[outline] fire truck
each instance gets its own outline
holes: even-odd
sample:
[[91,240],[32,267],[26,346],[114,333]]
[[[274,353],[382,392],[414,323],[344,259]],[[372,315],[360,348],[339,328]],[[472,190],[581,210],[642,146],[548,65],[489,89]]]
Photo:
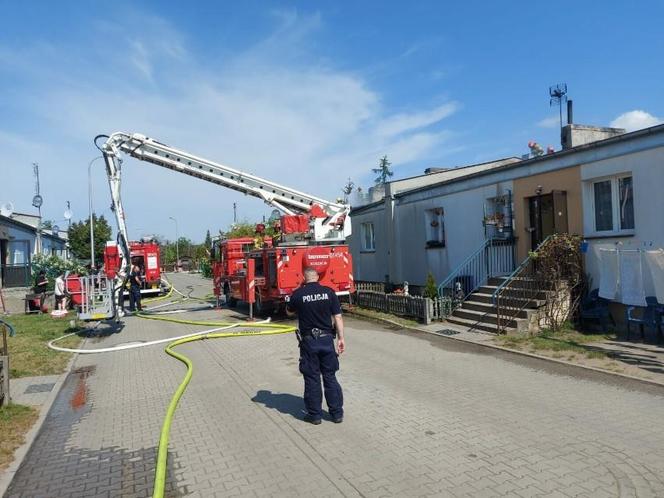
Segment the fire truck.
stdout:
[[283,311],[287,297],[303,282],[303,270],[307,267],[313,267],[318,271],[321,284],[334,289],[338,295],[347,295],[354,291],[354,285],[352,271],[352,258],[346,245],[311,245],[284,242],[291,233],[286,232],[281,234],[277,240],[267,237],[259,237],[259,243],[263,247],[256,248],[256,239],[248,238],[237,238],[215,241],[212,252],[214,284],[214,292],[217,297],[224,296],[229,306],[234,307],[238,301],[253,303],[258,314]]
[[[138,133],[132,134],[117,132],[109,136],[100,134],[94,141],[103,154],[118,231],[117,245],[121,260],[111,286],[116,317],[122,314],[120,291],[130,271],[131,252],[121,195],[122,154],[210,182],[260,199],[277,210],[281,215],[279,221],[280,235],[271,240],[247,241],[236,239],[219,242],[214,256],[215,294],[225,294],[231,303],[241,300],[257,306],[260,311],[283,307],[287,296],[303,282],[303,268],[310,266],[317,269],[322,283],[331,287],[340,295],[347,295],[354,291],[352,260],[345,239],[351,234],[350,205],[340,202],[331,202],[174,148]],[[102,145],[97,145],[99,138],[107,139]]]
[[[130,259],[132,264],[136,264],[141,270],[143,277],[141,292],[143,294],[156,294],[160,293],[162,289],[161,282],[161,275],[160,252],[159,246],[154,239],[142,239],[141,241],[129,241]],[[121,255],[117,242],[111,241],[106,243],[104,251],[104,273],[111,279],[115,279],[118,271],[121,265]]]

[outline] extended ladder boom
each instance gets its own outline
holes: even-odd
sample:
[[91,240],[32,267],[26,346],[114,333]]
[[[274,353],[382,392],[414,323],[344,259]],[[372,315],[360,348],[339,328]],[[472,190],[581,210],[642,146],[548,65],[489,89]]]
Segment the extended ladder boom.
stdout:
[[341,243],[351,234],[350,205],[328,201],[278,184],[215,162],[176,149],[140,134],[117,132],[108,137],[99,135],[107,139],[100,148],[104,156],[114,210],[118,225],[119,236],[118,240],[124,261],[123,268],[118,271],[118,279],[125,279],[129,270],[129,258],[128,237],[121,197],[121,153],[127,154],[137,159],[170,169],[256,197],[275,207],[287,215],[302,214],[310,214],[313,220],[312,240],[317,243]]
[[130,134],[120,132],[112,134],[104,146],[104,153],[117,156],[119,152],[123,152],[135,158],[177,171],[257,197],[287,214],[308,213],[313,205],[319,205],[330,217],[340,212],[347,212],[348,205],[328,201],[281,185],[276,183],[188,153],[166,145],[140,134]]

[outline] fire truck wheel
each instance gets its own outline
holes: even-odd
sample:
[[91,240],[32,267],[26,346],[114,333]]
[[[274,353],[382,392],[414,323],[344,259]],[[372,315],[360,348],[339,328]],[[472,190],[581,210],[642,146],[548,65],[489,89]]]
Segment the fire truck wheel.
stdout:
[[255,306],[256,314],[263,316],[267,315],[272,309],[272,307],[270,304],[264,303],[259,292],[256,293]]

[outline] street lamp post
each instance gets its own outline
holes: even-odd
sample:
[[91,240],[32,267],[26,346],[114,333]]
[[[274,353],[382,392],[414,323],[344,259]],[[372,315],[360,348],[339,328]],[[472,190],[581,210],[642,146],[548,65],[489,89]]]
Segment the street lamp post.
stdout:
[[169,219],[173,220],[175,222],[176,238],[176,263],[175,272],[179,271],[179,243],[178,224],[177,219],[173,217],[169,217]]
[[90,243],[91,265],[91,271],[95,266],[94,241],[94,231],[93,208],[93,187],[91,175],[91,167],[94,162],[99,159],[102,159],[102,156],[97,156],[89,162],[88,166],[89,200],[89,214],[90,236]]

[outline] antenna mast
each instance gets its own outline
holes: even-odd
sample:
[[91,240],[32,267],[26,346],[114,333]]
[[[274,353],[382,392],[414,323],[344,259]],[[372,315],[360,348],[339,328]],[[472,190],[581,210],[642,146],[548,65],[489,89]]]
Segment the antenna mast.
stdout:
[[560,127],[562,130],[562,109],[563,103],[567,101],[567,83],[561,83],[554,86],[549,87],[550,99],[550,107],[551,107],[557,104],[559,108]]

